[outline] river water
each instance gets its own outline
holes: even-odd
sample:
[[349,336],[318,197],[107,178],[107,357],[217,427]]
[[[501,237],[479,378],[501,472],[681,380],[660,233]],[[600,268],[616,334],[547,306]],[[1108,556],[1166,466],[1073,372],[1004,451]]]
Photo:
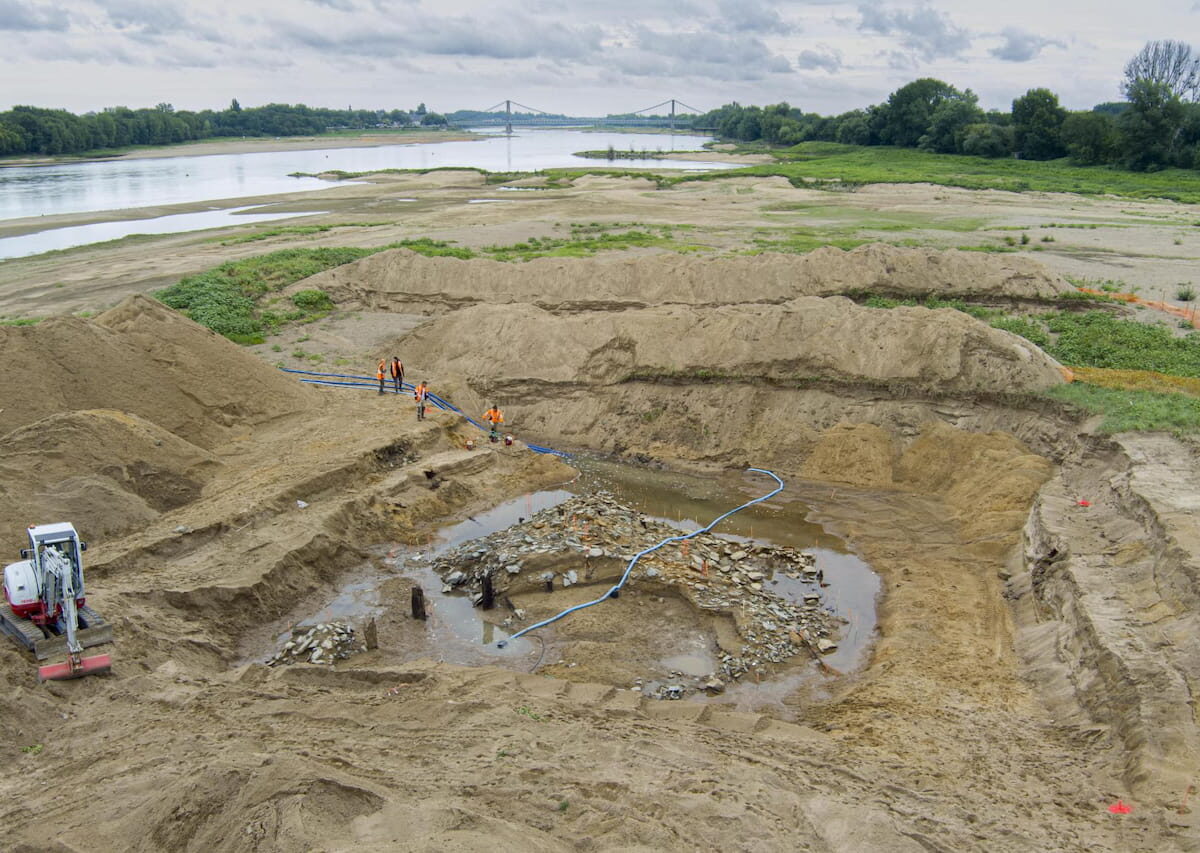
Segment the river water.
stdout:
[[[88,213],[239,198],[328,188],[330,183],[314,178],[288,177],[292,172],[317,173],[330,170],[356,172],[389,169],[424,169],[453,166],[482,168],[491,171],[530,171],[547,168],[580,166],[649,167],[659,170],[702,170],[726,168],[728,164],[649,159],[600,161],[576,157],[575,152],[585,150],[687,151],[699,149],[711,137],[662,134],[630,134],[549,129],[522,131],[510,137],[492,135],[479,140],[294,151],[136,159],[56,164],[51,166],[0,168],[0,227],[8,220],[64,214]],[[10,238],[16,242],[6,241],[0,257],[14,257],[61,246]],[[134,220],[106,230],[101,240],[149,231],[140,225],[148,220]],[[82,233],[70,246],[94,241]],[[194,230],[212,225],[184,226],[177,230]]]

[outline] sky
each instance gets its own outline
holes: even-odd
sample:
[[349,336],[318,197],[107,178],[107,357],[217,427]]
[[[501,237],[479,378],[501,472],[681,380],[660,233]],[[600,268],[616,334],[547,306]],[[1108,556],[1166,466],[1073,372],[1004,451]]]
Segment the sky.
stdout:
[[1012,99],[1035,87],[1050,87],[1070,109],[1117,99],[1123,64],[1150,39],[1187,38],[1200,50],[1200,0],[945,0],[941,2],[801,0],[209,0],[0,0],[0,110],[19,103],[85,112],[115,105],[138,107],[167,102],[179,109],[225,108],[234,97],[245,107],[274,102],[361,108],[486,109],[507,98],[536,109],[578,115],[633,112],[673,97],[702,112],[736,100],[743,104],[789,103],[811,113],[834,114],[884,101],[890,92],[915,78],[931,76],[976,93],[983,108],[1010,109]]

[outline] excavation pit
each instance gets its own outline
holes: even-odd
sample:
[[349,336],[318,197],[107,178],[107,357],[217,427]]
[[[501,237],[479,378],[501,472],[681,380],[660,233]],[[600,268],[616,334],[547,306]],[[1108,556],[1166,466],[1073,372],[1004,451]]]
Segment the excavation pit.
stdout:
[[[754,694],[767,683],[785,681],[792,690],[807,683],[820,684],[863,665],[874,633],[878,577],[836,537],[813,520],[813,506],[785,494],[732,516],[713,531],[650,553],[637,562],[620,594],[515,640],[511,635],[561,611],[608,595],[635,553],[666,538],[696,530],[728,510],[765,492],[763,476],[732,472],[703,476],[586,457],[576,461],[581,475],[563,487],[530,493],[445,527],[424,545],[388,547],[372,564],[352,574],[325,604],[277,628],[272,654],[300,627],[338,620],[361,625],[376,620],[382,659],[397,662],[431,659],[462,665],[496,665],[581,681],[603,682],[667,699],[727,692],[741,703],[755,704]],[[497,602],[493,610],[481,608],[483,577],[490,577]],[[423,591],[428,619],[411,616],[413,587]]]

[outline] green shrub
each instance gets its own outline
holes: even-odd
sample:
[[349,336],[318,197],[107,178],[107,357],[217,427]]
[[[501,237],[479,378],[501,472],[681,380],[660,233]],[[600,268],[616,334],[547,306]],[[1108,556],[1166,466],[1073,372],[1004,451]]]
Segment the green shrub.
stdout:
[[1056,336],[1046,351],[1066,365],[1154,371],[1177,376],[1200,377],[1200,332],[1177,338],[1167,327],[1122,320],[1101,310],[1082,313],[1065,312],[1045,315],[1046,328]]
[[1181,301],[1190,302],[1195,300],[1196,292],[1194,287],[1189,284],[1181,284],[1177,287],[1176,294],[1176,298]]
[[310,311],[327,311],[333,308],[332,301],[327,293],[319,289],[308,289],[299,291],[292,295],[291,300],[298,308]]

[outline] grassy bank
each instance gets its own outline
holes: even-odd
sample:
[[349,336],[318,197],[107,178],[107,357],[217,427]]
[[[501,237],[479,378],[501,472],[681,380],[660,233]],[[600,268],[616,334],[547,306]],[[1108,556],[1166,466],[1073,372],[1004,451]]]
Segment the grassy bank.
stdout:
[[1134,198],[1164,198],[1190,203],[1200,203],[1200,171],[1173,169],[1150,173],[1135,173],[1105,166],[1087,167],[1071,166],[1065,159],[1042,162],[927,153],[911,149],[877,146],[867,147],[810,142],[788,148],[769,151],[779,162],[714,173],[680,176],[668,182],[672,183],[748,175],[783,176],[797,186],[828,184],[840,186],[876,183],[927,183],[978,190],[1061,192],[1093,195],[1110,194]]
[[[335,308],[328,295],[317,289],[302,291],[286,299],[278,293],[299,280],[387,249],[404,248],[429,257],[447,257],[463,260],[481,257],[507,262],[520,262],[542,257],[585,257],[601,252],[653,247],[682,251],[702,250],[707,247],[678,242],[669,226],[647,226],[643,229],[626,228],[613,232],[598,224],[593,226],[573,226],[571,236],[560,238],[534,238],[516,244],[488,246],[477,250],[427,238],[407,240],[376,247],[292,248],[226,263],[185,279],[154,294],[163,303],[186,314],[191,319],[236,342],[246,344],[262,343],[266,336],[287,324],[311,322],[328,314]],[[248,242],[282,233],[297,233],[284,228],[238,238],[235,242]]]

